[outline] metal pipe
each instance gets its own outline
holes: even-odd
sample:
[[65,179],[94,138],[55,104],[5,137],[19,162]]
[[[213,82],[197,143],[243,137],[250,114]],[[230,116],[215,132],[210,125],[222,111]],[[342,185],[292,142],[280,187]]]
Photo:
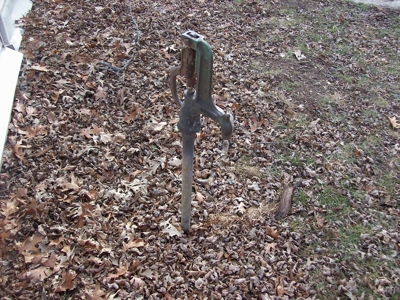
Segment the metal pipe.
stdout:
[[186,231],[190,228],[191,200],[192,189],[193,173],[193,166],[194,148],[195,134],[190,135],[183,134],[182,137],[183,150],[182,165],[182,187],[181,210],[181,225],[183,230]]
[[[230,114],[226,114],[218,107],[214,103],[211,97],[213,61],[213,56],[211,48],[204,40],[202,36],[192,31],[188,31],[181,35],[186,46],[182,52],[182,62],[180,67],[176,68],[171,71],[169,80],[172,95],[175,101],[180,107],[178,128],[182,134],[183,153],[182,158],[182,186],[181,209],[181,224],[182,228],[185,232],[189,230],[190,226],[191,200],[193,176],[193,167],[194,145],[196,134],[200,129],[201,125],[200,115],[202,114],[218,122],[221,128],[222,138],[226,140],[230,139],[233,131],[233,121]],[[182,103],[179,98],[176,85],[176,78],[178,75],[185,76],[187,88],[184,93],[184,100]],[[196,84],[196,90],[193,88]]]

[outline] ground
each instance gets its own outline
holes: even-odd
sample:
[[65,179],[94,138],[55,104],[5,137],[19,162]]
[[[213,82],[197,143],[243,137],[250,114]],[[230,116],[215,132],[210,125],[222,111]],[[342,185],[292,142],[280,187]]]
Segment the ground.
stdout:
[[[361,5],[339,0],[325,1],[86,1],[49,0],[34,1],[33,10],[19,24],[26,29],[22,46],[24,57],[0,177],[0,296],[4,299],[398,299],[400,295],[399,242],[400,158],[400,49],[400,19],[398,10]],[[180,231],[181,136],[176,126],[179,110],[172,99],[168,84],[169,71],[180,64],[181,34],[189,29],[204,35],[214,54],[213,98],[220,107],[234,116],[235,128],[227,155],[223,155],[220,128],[206,118],[196,139],[191,229],[187,234]],[[296,189],[289,215],[279,221],[274,217],[284,185],[302,182]],[[99,62],[105,62],[120,67],[134,55],[126,69],[116,73]],[[184,80],[179,80],[178,87],[182,97]]]

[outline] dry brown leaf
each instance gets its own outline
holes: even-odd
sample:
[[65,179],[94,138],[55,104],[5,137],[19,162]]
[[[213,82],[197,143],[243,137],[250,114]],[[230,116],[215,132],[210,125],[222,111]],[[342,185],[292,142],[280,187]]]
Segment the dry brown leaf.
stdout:
[[196,199],[200,204],[204,201],[204,197],[200,192],[196,192]]
[[262,125],[267,126],[269,125],[269,121],[267,119],[263,119],[259,121],[258,121],[256,116],[254,116],[249,123],[250,128],[251,132],[254,132],[262,126]]
[[98,86],[95,94],[95,98],[97,101],[100,100],[105,100],[107,96],[106,89],[100,86]]
[[154,132],[158,132],[162,130],[167,124],[167,122],[161,122],[153,124],[151,130]]
[[35,65],[31,67],[31,69],[44,72],[49,72],[49,68],[48,70],[45,66]]
[[400,123],[397,122],[397,118],[394,116],[392,117],[388,117],[389,120],[392,127],[392,128],[397,129],[399,129],[400,127]]
[[128,243],[123,243],[122,251],[125,252],[130,249],[133,248],[137,248],[145,246],[146,244],[143,240],[139,238],[134,240],[133,241],[134,236],[132,235],[129,240]]
[[81,207],[81,214],[79,215],[78,222],[78,228],[83,228],[84,224],[84,219],[86,215],[92,216],[91,215],[90,211],[93,209],[92,205],[89,203],[83,203]]
[[316,224],[317,222],[318,227],[323,227],[324,225],[324,218],[318,214],[315,214]]
[[36,244],[42,241],[44,237],[37,233],[36,233],[31,237],[27,238],[21,245],[17,244],[17,247],[20,254],[22,254],[26,251],[35,253],[39,251],[39,250],[36,246]]
[[101,297],[105,295],[105,293],[101,288],[100,283],[97,283],[93,292],[91,293],[85,292],[86,299],[89,300],[97,300],[104,299]]
[[6,219],[9,219],[10,216],[19,210],[18,206],[19,204],[20,203],[16,200],[8,200],[8,201],[0,203],[0,205],[2,204],[1,208],[0,209],[0,214],[4,215]]
[[92,201],[96,201],[98,199],[99,195],[99,193],[98,192],[94,190],[91,190],[86,193],[86,194],[88,198]]
[[140,112],[144,111],[144,108],[143,107],[139,107],[137,108],[133,111],[132,109],[130,112],[130,114],[124,117],[124,121],[129,124]]
[[64,242],[64,237],[62,234],[61,236],[55,239],[51,240],[50,241],[49,246],[57,246],[61,243]]
[[283,277],[281,277],[276,281],[278,281],[275,289],[275,292],[277,296],[282,297],[284,294],[285,293],[283,281]]
[[155,277],[153,271],[149,269],[145,269],[144,271],[140,272],[140,275],[145,277],[151,279]]
[[36,283],[44,280],[53,274],[53,270],[50,269],[50,268],[42,266],[41,266],[37,268],[29,271],[27,271],[19,275],[18,276],[19,279],[24,280],[29,280],[34,283]]
[[57,287],[55,291],[56,292],[64,292],[71,289],[75,288],[76,283],[74,279],[76,278],[76,274],[74,271],[66,270],[66,271],[64,270],[62,274],[62,281],[61,286]]
[[82,129],[80,132],[80,135],[84,136],[89,139],[93,138],[92,137],[91,135],[97,135],[101,133],[103,129],[96,126],[93,128]]
[[57,261],[57,257],[55,253],[56,252],[51,252],[50,256],[46,261],[42,263],[43,266],[48,267],[52,269],[56,268],[55,267],[55,265]]
[[14,153],[16,157],[17,157],[23,161],[25,161],[25,154],[22,150],[23,148],[27,148],[27,147],[22,145],[22,140],[19,140],[13,147]]
[[280,239],[279,238],[279,235],[278,230],[268,226],[267,229],[267,234],[276,240]]
[[269,243],[264,246],[264,247],[266,254],[268,254],[272,252],[273,251],[275,251],[277,244],[278,243]]
[[130,281],[130,283],[136,288],[134,289],[139,289],[145,285],[146,283],[141,278],[137,277],[132,277]]
[[110,274],[108,274],[106,278],[107,282],[108,282],[112,279],[117,278],[126,274],[128,270],[129,266],[130,265],[124,265],[126,266],[121,267],[116,270],[116,273]]

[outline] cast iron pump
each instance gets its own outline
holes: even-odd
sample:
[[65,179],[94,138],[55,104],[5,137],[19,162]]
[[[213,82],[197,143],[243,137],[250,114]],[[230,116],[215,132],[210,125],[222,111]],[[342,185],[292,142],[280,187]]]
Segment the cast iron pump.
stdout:
[[[200,115],[202,114],[217,122],[220,126],[223,140],[230,140],[233,130],[233,119],[231,115],[225,113],[218,107],[214,103],[211,96],[212,84],[213,60],[213,56],[211,48],[204,40],[202,36],[193,31],[188,31],[181,35],[185,46],[182,50],[182,57],[181,66],[172,70],[169,78],[172,95],[175,101],[180,107],[178,128],[182,134],[183,153],[182,162],[182,185],[181,222],[182,230],[187,231],[190,225],[191,198],[193,174],[194,141],[197,133],[200,129],[201,125]],[[176,79],[177,75],[185,76],[186,80],[186,89],[184,92],[184,101],[182,102],[179,98],[176,85]]]

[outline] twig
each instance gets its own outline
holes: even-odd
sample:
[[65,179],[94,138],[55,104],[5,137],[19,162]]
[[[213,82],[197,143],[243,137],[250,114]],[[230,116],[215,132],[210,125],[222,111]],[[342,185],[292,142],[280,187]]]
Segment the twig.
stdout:
[[[123,67],[117,67],[107,62],[102,61],[98,61],[97,64],[100,64],[105,66],[111,70],[112,71],[116,73],[123,71],[126,69],[133,59],[135,54],[134,50],[130,58],[125,64]],[[138,25],[133,15],[132,10],[131,4],[129,4],[129,11],[132,22],[135,24],[137,33],[137,39],[136,44],[139,44],[140,42],[140,33]]]

